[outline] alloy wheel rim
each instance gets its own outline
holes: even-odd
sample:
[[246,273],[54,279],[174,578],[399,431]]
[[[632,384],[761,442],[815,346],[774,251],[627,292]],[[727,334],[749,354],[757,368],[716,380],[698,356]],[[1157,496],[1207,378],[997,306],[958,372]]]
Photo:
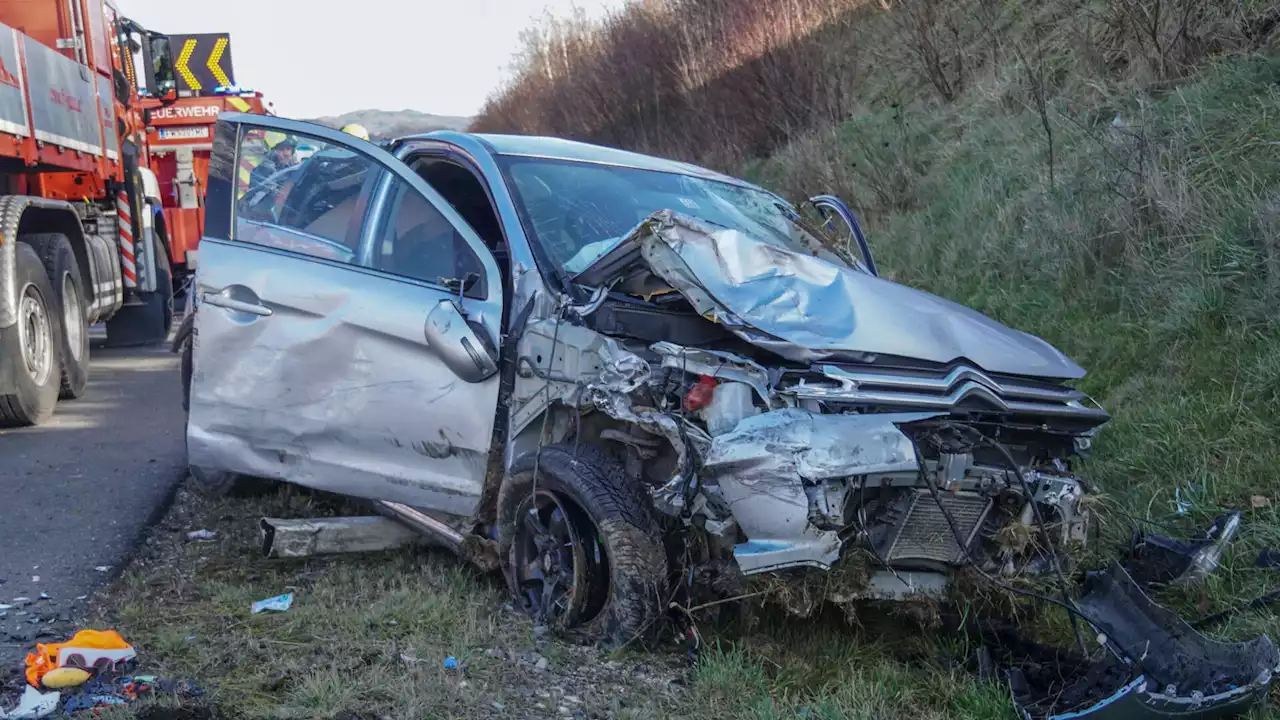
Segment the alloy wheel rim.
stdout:
[[43,386],[48,380],[53,364],[52,332],[46,307],[37,289],[31,284],[24,289],[19,306],[18,322],[20,351],[25,369],[36,385]]
[[593,524],[580,509],[549,491],[537,490],[519,505],[513,560],[517,594],[525,610],[542,622],[568,628],[590,619],[604,604],[601,594],[603,556]]

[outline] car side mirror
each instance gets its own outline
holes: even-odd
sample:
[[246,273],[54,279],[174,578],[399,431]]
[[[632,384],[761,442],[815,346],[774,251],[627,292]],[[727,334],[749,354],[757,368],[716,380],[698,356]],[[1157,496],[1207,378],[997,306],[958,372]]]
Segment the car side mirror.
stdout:
[[497,352],[492,343],[488,341],[483,329],[474,326],[467,321],[457,301],[451,298],[440,300],[428,315],[424,330],[427,343],[445,365],[461,379],[469,383],[481,383],[498,372]]
[[464,296],[478,285],[481,278],[477,273],[469,272],[462,278],[441,278],[441,283],[446,287],[458,293],[460,298]]
[[[814,207],[823,218],[828,227],[833,229],[836,224],[842,225],[849,231],[851,240],[856,244],[863,263],[869,273],[874,276],[878,276],[878,271],[872,252],[857,218],[849,206],[839,197],[831,195],[821,195],[808,199],[806,203]],[[847,253],[853,248],[846,248]]]

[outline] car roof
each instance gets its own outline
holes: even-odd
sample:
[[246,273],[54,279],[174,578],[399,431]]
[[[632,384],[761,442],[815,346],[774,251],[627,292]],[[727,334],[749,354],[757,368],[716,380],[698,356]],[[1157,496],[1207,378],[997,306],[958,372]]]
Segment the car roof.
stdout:
[[493,155],[541,158],[602,164],[698,177],[768,192],[752,183],[696,165],[604,146],[553,137],[542,136],[436,131],[403,139],[427,138],[460,144],[469,138],[478,141]]

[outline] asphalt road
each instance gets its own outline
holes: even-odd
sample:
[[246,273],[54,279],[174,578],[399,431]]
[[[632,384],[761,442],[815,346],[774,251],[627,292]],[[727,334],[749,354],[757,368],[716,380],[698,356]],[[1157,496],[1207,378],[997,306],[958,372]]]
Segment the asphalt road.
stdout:
[[[164,346],[126,350],[102,348],[100,334],[94,333],[88,393],[80,400],[60,402],[51,423],[34,428],[0,430],[0,617],[0,687],[34,641],[59,642],[84,614],[85,600],[120,568],[149,522],[158,514],[185,472],[184,423],[178,358]],[[31,604],[13,602],[22,596],[31,599]]]

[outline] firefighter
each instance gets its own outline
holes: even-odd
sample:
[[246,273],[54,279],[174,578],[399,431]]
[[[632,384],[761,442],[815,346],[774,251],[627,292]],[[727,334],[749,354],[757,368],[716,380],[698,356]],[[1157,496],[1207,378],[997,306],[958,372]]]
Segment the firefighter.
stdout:
[[347,133],[364,140],[369,141],[370,139],[370,135],[365,127],[357,123],[350,123],[341,128],[342,132]]
[[263,159],[253,170],[250,176],[250,187],[259,187],[265,180],[281,170],[297,165],[296,151],[298,142],[293,137],[269,131],[264,138],[268,151]]

